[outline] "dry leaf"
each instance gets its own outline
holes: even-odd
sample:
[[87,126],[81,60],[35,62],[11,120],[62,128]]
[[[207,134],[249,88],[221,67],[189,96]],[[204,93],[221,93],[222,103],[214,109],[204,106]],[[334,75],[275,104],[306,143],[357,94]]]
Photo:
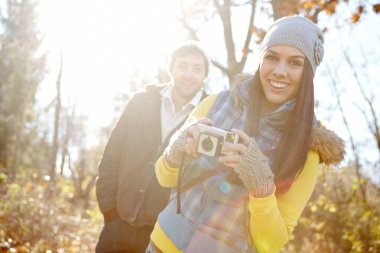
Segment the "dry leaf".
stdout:
[[302,5],[303,8],[306,9],[312,9],[314,5],[314,3],[309,1],[308,2],[304,2]]
[[351,20],[353,23],[357,23],[359,21],[360,17],[360,13],[355,13],[351,16]]
[[359,6],[358,8],[358,12],[361,13],[363,12],[364,8],[363,6]]
[[330,2],[330,3],[326,5],[325,10],[326,14],[331,15],[335,13],[336,9],[336,2]]
[[373,7],[373,9],[375,13],[379,13],[380,11],[380,4],[374,4]]

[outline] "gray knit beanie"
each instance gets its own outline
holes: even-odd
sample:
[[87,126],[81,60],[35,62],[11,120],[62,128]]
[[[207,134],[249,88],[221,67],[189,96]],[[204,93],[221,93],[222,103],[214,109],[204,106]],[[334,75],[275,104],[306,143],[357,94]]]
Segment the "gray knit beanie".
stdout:
[[324,41],[323,34],[319,28],[310,20],[301,16],[287,16],[289,17],[284,17],[277,20],[270,26],[263,40],[261,47],[261,54],[270,47],[278,45],[286,45],[294,47],[303,52],[311,64],[313,70],[313,74],[315,74],[316,68],[321,62],[324,54],[323,43]]

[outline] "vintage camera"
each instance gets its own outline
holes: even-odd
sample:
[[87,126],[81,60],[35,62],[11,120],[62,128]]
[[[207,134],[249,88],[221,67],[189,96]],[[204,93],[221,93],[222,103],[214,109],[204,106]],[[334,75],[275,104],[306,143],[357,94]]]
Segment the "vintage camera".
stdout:
[[221,150],[224,143],[230,143],[235,144],[239,142],[239,136],[231,132],[226,131],[222,129],[203,124],[198,124],[200,132],[199,140],[198,145],[198,152],[205,155],[213,157],[217,157],[223,155],[229,155],[229,153],[222,153]]

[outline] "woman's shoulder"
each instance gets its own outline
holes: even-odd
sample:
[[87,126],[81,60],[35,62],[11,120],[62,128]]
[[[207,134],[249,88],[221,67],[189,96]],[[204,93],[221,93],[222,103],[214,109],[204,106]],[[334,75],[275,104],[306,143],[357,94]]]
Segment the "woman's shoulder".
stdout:
[[337,164],[344,159],[345,149],[345,144],[343,140],[336,134],[332,131],[328,129],[320,123],[312,129],[311,139],[310,150],[317,152],[319,155],[321,163],[332,164]]
[[189,118],[185,124],[192,123],[193,123],[192,119],[190,119],[190,118],[194,118],[199,119],[207,116],[210,110],[214,104],[218,94],[211,94],[213,95],[209,95],[200,102],[195,108],[192,112]]
[[225,101],[226,98],[230,96],[230,90],[224,90],[217,93],[208,95],[201,103],[201,104],[205,105],[212,106],[216,103],[220,102],[220,100],[223,101]]
[[215,102],[215,101],[220,93],[215,93],[217,94],[211,94],[204,98],[200,103],[200,105],[205,105],[212,106]]
[[227,100],[231,99],[230,91],[229,90],[225,90],[218,93],[209,95],[199,103],[192,113],[192,117],[193,116],[197,118],[205,117],[214,111],[219,109],[222,105],[229,104],[230,104]]

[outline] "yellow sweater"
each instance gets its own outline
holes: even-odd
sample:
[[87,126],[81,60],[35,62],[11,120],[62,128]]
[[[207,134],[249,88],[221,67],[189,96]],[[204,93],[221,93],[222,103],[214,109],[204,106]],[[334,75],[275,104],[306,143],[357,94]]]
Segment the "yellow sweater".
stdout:
[[[318,172],[319,156],[317,152],[309,151],[304,168],[289,190],[284,193],[273,193],[269,196],[262,198],[249,197],[248,210],[250,214],[250,234],[257,249],[260,253],[275,252],[287,243],[292,232],[299,218],[315,187]],[[162,155],[157,161],[155,169],[157,178],[160,184],[164,187],[175,187],[177,183],[178,168],[173,168],[168,165]],[[157,222],[151,235],[151,239],[160,250],[165,253],[176,253],[183,252],[176,248],[161,228]],[[189,124],[195,120],[206,116],[210,110],[216,99],[217,95],[207,97],[193,111],[185,124]]]

